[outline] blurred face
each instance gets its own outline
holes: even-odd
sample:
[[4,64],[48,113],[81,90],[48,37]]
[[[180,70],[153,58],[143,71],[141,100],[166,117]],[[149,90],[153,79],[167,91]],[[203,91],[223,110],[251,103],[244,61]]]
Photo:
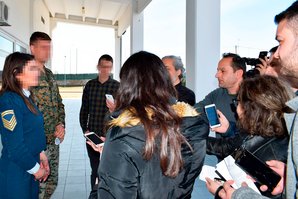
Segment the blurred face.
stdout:
[[297,40],[295,34],[291,28],[287,26],[287,20],[285,19],[278,24],[278,26],[276,34],[276,38],[279,43],[279,46],[277,50],[274,55],[275,58],[280,59],[280,62],[282,66],[280,70],[281,75],[286,76],[284,77],[298,78],[298,38]]
[[105,78],[110,76],[113,65],[114,64],[110,61],[105,60],[101,60],[98,66],[97,65],[99,73],[101,77],[105,77]]
[[50,57],[51,51],[51,41],[43,40],[39,40],[34,43],[35,44],[30,45],[30,49],[33,56],[34,55],[36,61],[45,64],[43,63],[47,62]]
[[179,75],[181,74],[181,70],[176,70],[173,64],[173,60],[169,58],[164,58],[166,59],[162,59],[162,60],[168,71],[172,82],[174,86],[178,84],[179,83],[180,83]]
[[219,87],[225,88],[229,90],[231,90],[236,89],[238,92],[239,85],[242,79],[242,71],[240,70],[236,70],[234,73],[234,71],[231,65],[232,65],[232,58],[230,57],[226,58],[224,58],[219,61],[217,69],[217,72],[215,76],[218,80],[218,83]]
[[17,79],[20,83],[23,89],[28,89],[33,86],[37,86],[38,84],[39,75],[39,71],[38,66],[35,60],[30,60],[32,61],[27,62],[23,69],[23,71],[16,76]]

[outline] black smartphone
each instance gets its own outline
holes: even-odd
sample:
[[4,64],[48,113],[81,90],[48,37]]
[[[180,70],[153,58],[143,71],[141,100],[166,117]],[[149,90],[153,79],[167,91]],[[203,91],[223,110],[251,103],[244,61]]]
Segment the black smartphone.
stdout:
[[103,143],[103,142],[98,135],[93,132],[89,132],[89,133],[84,134],[84,137],[88,140],[90,141],[96,145]]
[[255,179],[259,184],[263,185],[267,185],[269,191],[271,192],[276,186],[279,182],[281,178],[281,176],[279,175],[274,171],[266,164],[253,154],[247,150],[245,149],[241,149],[235,153],[235,163],[241,168],[249,175]]
[[211,105],[207,105],[205,106],[205,110],[209,123],[210,127],[212,128],[221,126],[218,116],[216,109],[216,108],[215,104],[209,104]]
[[259,54],[259,58],[264,59],[265,61],[265,57],[267,57],[268,52],[267,51],[261,51]]

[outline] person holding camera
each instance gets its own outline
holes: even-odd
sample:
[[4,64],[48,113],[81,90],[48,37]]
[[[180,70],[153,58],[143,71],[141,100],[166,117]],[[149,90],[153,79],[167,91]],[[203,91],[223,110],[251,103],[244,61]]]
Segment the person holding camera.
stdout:
[[38,199],[39,193],[39,182],[43,182],[48,178],[50,171],[48,160],[44,151],[46,148],[46,140],[44,130],[43,118],[42,114],[34,103],[29,89],[38,84],[39,72],[37,64],[32,55],[16,52],[11,54],[6,58],[2,75],[2,87],[0,91],[0,109],[1,119],[0,126],[1,140],[3,145],[2,154],[0,161],[0,185],[1,189],[0,194],[0,199]]
[[264,58],[259,58],[260,63],[256,65],[256,70],[258,70],[261,76],[262,75],[271,75],[277,77],[280,71],[281,66],[278,59],[274,58],[274,56],[273,56],[276,51],[278,47],[277,45],[269,50],[269,57],[265,56]]

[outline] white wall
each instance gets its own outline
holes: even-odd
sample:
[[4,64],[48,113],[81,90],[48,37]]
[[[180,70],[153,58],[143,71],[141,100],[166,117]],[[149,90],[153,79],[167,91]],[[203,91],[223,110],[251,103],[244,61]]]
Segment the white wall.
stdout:
[[[9,10],[8,23],[12,26],[0,26],[0,31],[7,35],[14,40],[28,46],[30,36],[33,31],[42,31],[50,34],[50,20],[49,13],[42,0],[4,0],[5,4],[8,6]],[[45,23],[43,24],[40,17],[44,18]]]
[[187,0],[186,5],[186,54],[187,76],[186,85],[195,92],[197,102],[201,101],[210,92],[217,87],[217,81],[215,77],[218,62],[220,59],[220,1],[214,0]]
[[[32,0],[34,1],[33,6],[33,11],[34,9],[33,16],[33,27],[32,31],[39,31],[44,32],[50,35],[51,35],[50,28],[50,18],[48,9],[45,6],[42,0]],[[44,23],[42,22],[41,17],[44,19]]]
[[29,28],[30,20],[30,0],[4,0],[5,4],[7,5],[9,9],[8,22],[11,26],[0,26],[0,30],[3,32],[7,33],[15,39],[25,44],[29,43],[28,42],[28,38],[30,37],[30,26]]

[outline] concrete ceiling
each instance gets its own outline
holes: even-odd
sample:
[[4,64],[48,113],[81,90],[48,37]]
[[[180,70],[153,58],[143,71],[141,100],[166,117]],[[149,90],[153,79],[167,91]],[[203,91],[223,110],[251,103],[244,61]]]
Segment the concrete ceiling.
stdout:
[[117,27],[120,20],[124,17],[123,15],[127,14],[127,10],[131,9],[132,1],[136,1],[137,5],[137,9],[136,12],[142,12],[145,8],[152,0],[43,0],[49,11],[52,18],[60,20],[65,20],[70,22],[85,23],[103,26]]

